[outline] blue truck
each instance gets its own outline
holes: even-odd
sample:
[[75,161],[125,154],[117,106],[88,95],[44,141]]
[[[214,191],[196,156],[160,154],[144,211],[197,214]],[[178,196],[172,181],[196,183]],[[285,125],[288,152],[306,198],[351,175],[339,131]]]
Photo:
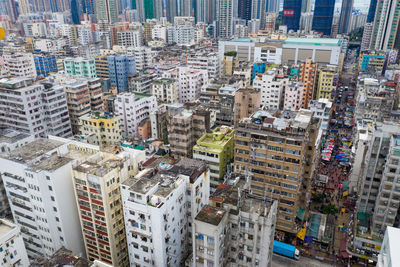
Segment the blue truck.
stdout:
[[300,252],[299,251],[295,246],[284,243],[278,241],[274,241],[273,244],[273,252],[296,260],[299,260],[300,256]]

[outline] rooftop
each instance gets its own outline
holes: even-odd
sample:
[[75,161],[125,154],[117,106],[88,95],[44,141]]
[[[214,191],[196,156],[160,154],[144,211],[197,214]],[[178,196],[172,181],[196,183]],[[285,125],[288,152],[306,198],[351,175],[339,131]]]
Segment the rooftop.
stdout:
[[336,46],[340,46],[342,42],[343,41],[339,39],[327,38],[300,38],[290,37],[284,41],[284,44],[299,45],[306,45],[325,46],[332,46],[332,47]]
[[400,263],[400,253],[399,255],[400,247],[400,229],[389,226],[387,226],[387,229],[386,229],[388,237],[389,248],[391,260],[392,263]]
[[124,159],[119,156],[110,153],[104,152],[100,152],[95,154],[84,162],[74,167],[74,170],[85,173],[94,175],[100,177],[102,177],[109,173],[111,170],[116,168],[120,166],[120,162]]
[[22,133],[19,132],[11,129],[6,129],[8,128],[0,130],[0,143],[7,143],[11,144],[17,142],[21,140],[29,137],[30,135]]
[[16,224],[15,226],[11,221],[8,221],[4,219],[0,219],[0,238],[7,235],[9,232],[15,228],[16,228]]
[[30,162],[37,158],[41,158],[45,154],[54,149],[64,144],[64,143],[56,140],[48,139],[36,139],[36,140],[23,146],[12,151],[8,153],[1,154],[0,156],[7,159],[22,163]]
[[[244,179],[240,179],[235,185],[220,184],[210,197],[210,201],[214,204],[215,203],[220,203],[229,206],[231,214],[239,212],[237,208],[239,204],[239,211],[249,213],[256,213],[262,216],[268,216],[269,210],[273,203],[269,198],[264,199],[264,198],[250,193],[246,188],[246,183]],[[239,189],[242,192],[239,196]]]
[[175,159],[167,157],[153,157],[142,164],[143,171],[140,172],[137,177],[132,177],[123,182],[123,185],[129,186],[130,190],[141,194],[145,194],[152,188],[158,184],[160,186],[154,194],[165,197],[172,191],[174,182],[181,176],[186,176],[190,178],[190,182],[194,182],[206,169],[206,164],[202,161],[187,158],[183,158],[177,161]]
[[207,205],[205,205],[202,209],[197,215],[195,219],[196,220],[210,224],[217,226],[222,220],[226,212],[223,208],[219,208]]

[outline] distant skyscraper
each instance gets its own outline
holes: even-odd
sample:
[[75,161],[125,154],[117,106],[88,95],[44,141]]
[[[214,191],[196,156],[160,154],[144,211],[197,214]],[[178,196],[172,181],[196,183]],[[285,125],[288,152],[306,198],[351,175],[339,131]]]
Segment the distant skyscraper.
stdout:
[[299,29],[301,13],[302,0],[284,0],[283,11],[283,25],[287,25],[287,29],[290,30],[296,31]]
[[118,14],[118,8],[116,0],[96,0],[96,8],[97,20],[100,21],[108,21],[109,23],[113,23],[117,22]]
[[332,23],[335,3],[335,0],[316,0],[315,3],[314,13],[312,25],[312,30],[322,33],[327,36],[331,34]]
[[214,23],[212,22],[216,20],[216,1],[212,0],[196,0],[196,22],[204,22],[209,24]]
[[375,15],[376,10],[377,0],[371,0],[368,13],[367,20],[368,23],[374,21]]
[[219,0],[218,17],[218,36],[223,39],[227,39],[232,35],[233,31],[232,26],[233,28],[233,1],[231,0]]
[[239,0],[238,9],[238,17],[245,20],[251,20],[252,10],[252,0]]
[[17,10],[15,0],[0,0],[0,14],[3,15],[7,15],[10,17],[11,21],[15,22],[17,19]]
[[96,5],[95,0],[83,0],[82,3],[82,9],[84,14],[88,14],[93,16],[92,20],[93,19],[95,19],[96,9]]
[[392,0],[378,0],[376,8],[376,15],[374,20],[374,24],[371,39],[371,44],[370,48],[373,49],[384,50],[389,49],[400,48],[399,39],[400,32],[399,31],[399,19],[400,6],[398,1]]
[[351,19],[353,6],[353,0],[343,0],[342,4],[340,17],[339,22],[338,34],[342,34],[342,33],[346,34],[348,33]]
[[252,3],[252,14],[251,19],[259,19],[260,21],[260,28],[263,29],[265,28],[265,19],[267,4],[266,0],[253,0]]
[[80,24],[80,17],[82,9],[81,5],[79,0],[71,0],[71,14],[72,20],[74,24]]
[[[302,0],[302,13],[307,12],[311,12],[311,10],[312,0]],[[317,1],[319,0],[314,0]]]
[[277,13],[279,12],[280,4],[280,0],[267,0],[267,12],[273,12]]

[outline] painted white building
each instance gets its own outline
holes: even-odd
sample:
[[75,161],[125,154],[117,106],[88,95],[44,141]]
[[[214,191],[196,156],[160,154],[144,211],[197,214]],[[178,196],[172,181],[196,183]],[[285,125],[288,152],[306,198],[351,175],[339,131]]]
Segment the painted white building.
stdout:
[[308,109],[314,112],[313,117],[320,119],[321,122],[320,127],[325,132],[328,128],[332,110],[332,105],[333,103],[327,99],[321,98],[317,100],[312,100],[310,101]]
[[400,229],[398,228],[388,226],[386,229],[383,241],[380,252],[378,256],[377,267],[393,267],[397,266],[400,261],[400,253],[399,255],[400,247]]
[[135,60],[136,70],[139,71],[143,71],[152,64],[153,57],[153,53],[151,49],[152,48],[142,46],[140,47],[128,47],[126,48],[126,52],[127,56],[134,56]]
[[181,45],[190,45],[194,43],[195,41],[195,28],[192,26],[182,25],[178,25],[176,26],[169,26],[167,30],[168,34],[168,43],[171,44],[176,43],[174,44]]
[[248,26],[239,24],[238,24],[236,25],[235,26],[234,30],[235,36],[238,36],[236,37],[241,38],[248,37],[249,31]]
[[12,76],[25,77],[29,77],[36,78],[37,74],[33,55],[30,53],[12,53],[8,54],[4,54],[3,57],[5,68],[9,75]]
[[217,53],[195,53],[197,54],[192,54],[187,57],[187,66],[193,69],[195,69],[206,70],[210,79],[218,77],[220,74],[220,65]]
[[93,39],[92,34],[91,28],[87,26],[83,26],[77,27],[77,42],[81,45],[87,45],[91,43]]
[[199,214],[195,218],[193,236],[193,250],[191,262],[191,266],[201,267],[212,266],[216,267],[231,266],[271,266],[272,260],[272,252],[276,221],[278,201],[258,197],[250,193],[245,187],[245,181],[236,181],[232,184],[230,183],[219,186],[213,195],[210,199],[210,204],[203,207]]
[[302,104],[302,100],[304,88],[303,82],[289,81],[287,85],[285,86],[284,91],[284,96],[283,109],[286,110],[295,111],[300,109]]
[[157,108],[157,100],[155,96],[145,94],[133,93],[124,92],[117,95],[116,99],[114,103],[115,107],[115,113],[119,115],[121,120],[122,128],[122,132],[123,136],[138,136],[138,126],[142,121],[150,118],[150,113]]
[[38,139],[11,152],[0,157],[0,170],[15,223],[21,228],[21,232],[29,256],[34,258],[49,257],[62,247],[72,250],[77,255],[85,255],[81,233],[72,180],[72,157],[66,157],[68,151],[66,139],[58,138],[60,140],[48,139]]
[[44,137],[48,135],[55,135],[63,137],[71,137],[72,133],[69,116],[66,95],[62,86],[49,83],[42,84],[29,78],[13,78],[9,79],[5,78],[0,80],[0,112],[0,122],[2,125],[26,134],[34,135],[36,137]]
[[185,103],[190,102],[199,98],[201,91],[202,87],[208,82],[208,75],[206,70],[202,70],[194,69],[187,67],[178,67],[178,76],[179,98],[179,103]]
[[143,45],[143,34],[141,31],[135,30],[125,30],[127,31],[123,31],[117,32],[117,39],[118,45],[123,46],[130,47],[128,46],[139,47]]
[[164,158],[151,158],[141,166],[145,169],[134,178],[130,178],[121,184],[121,192],[125,224],[130,262],[140,264],[140,266],[179,266],[185,258],[188,247],[192,242],[193,225],[194,219],[204,205],[208,203],[209,195],[209,170],[204,162],[187,158],[183,158],[174,164],[174,159]]
[[152,39],[155,40],[161,40],[165,42],[167,42],[167,27],[160,24],[156,24],[152,29]]
[[264,73],[257,75],[253,81],[253,88],[261,92],[261,105],[267,108],[273,110],[280,109],[282,105],[284,88],[289,83],[289,79],[284,77],[284,75],[279,73],[279,69],[274,68]]
[[4,219],[0,219],[0,266],[19,266],[23,267],[25,266],[29,266],[29,262],[27,254],[19,227],[15,224],[10,221]]

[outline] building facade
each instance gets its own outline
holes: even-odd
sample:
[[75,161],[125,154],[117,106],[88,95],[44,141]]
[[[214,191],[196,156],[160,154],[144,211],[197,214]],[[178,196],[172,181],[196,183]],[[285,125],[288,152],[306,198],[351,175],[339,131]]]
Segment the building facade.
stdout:
[[143,266],[182,266],[191,250],[194,219],[204,205],[208,203],[209,195],[209,172],[204,162],[187,158],[183,158],[176,162],[172,159],[164,157],[160,158],[151,158],[141,166],[145,169],[135,177],[131,177],[121,185],[121,191],[130,262],[139,264]]
[[150,113],[157,109],[157,101],[155,96],[150,95],[146,94],[134,93],[121,93],[117,95],[115,102],[115,111],[119,116],[121,120],[122,135],[131,137],[138,136],[138,127],[140,123],[150,118]]
[[151,94],[155,96],[156,96],[157,100],[162,103],[177,103],[179,99],[179,91],[178,87],[177,82],[175,79],[165,78],[161,78],[153,80],[151,91]]
[[202,160],[206,162],[210,170],[210,190],[213,191],[218,187],[218,185],[224,182],[223,179],[226,172],[227,172],[228,166],[233,160],[234,146],[234,130],[227,126],[221,126],[214,129],[212,133],[207,133],[197,140],[196,144],[193,148],[193,158],[195,159]]
[[75,58],[65,58],[64,61],[64,70],[65,74],[69,76],[80,77],[86,77],[93,78],[97,77],[96,68],[96,63],[95,59],[91,58],[87,59],[82,57],[79,57]]
[[33,55],[29,53],[7,53],[3,55],[4,64],[5,68],[9,75],[14,76],[23,77],[27,77],[36,78],[37,74]]
[[0,249],[1,247],[0,257],[2,260],[2,264],[6,266],[29,266],[29,262],[26,250],[24,244],[22,236],[20,232],[20,228],[15,224],[9,221],[4,219],[0,219]]
[[129,75],[133,75],[136,74],[135,58],[123,55],[107,56],[109,77],[111,82],[111,85],[117,87],[118,92],[126,92],[130,91],[129,86],[128,79]]

